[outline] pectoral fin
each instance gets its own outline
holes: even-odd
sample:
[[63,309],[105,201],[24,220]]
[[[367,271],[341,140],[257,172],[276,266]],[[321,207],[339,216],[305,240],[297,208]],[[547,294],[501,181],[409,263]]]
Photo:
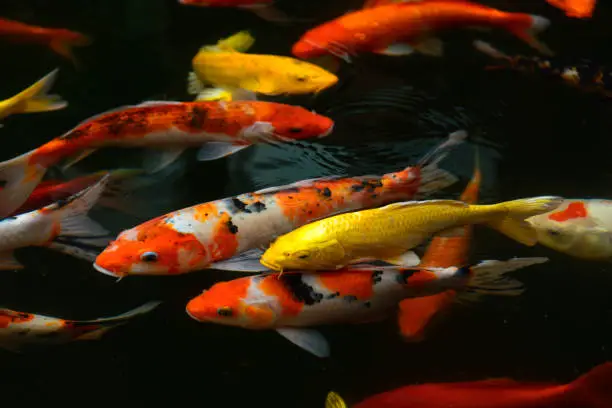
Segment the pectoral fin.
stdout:
[[209,142],[204,145],[201,148],[198,152],[197,157],[198,161],[209,161],[214,160],[228,156],[246,148],[250,145],[234,145],[230,143],[220,142]]
[[381,259],[384,261],[391,264],[403,267],[413,267],[419,265],[420,259],[418,255],[412,251],[408,251],[396,257]]
[[330,353],[329,344],[322,334],[317,331],[310,329],[286,328],[280,328],[276,331],[288,340],[305,350],[321,358],[329,357]]

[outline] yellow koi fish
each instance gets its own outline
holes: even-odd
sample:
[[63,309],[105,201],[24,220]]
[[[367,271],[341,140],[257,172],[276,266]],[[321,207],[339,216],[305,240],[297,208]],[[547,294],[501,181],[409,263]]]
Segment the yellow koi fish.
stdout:
[[14,114],[40,112],[59,110],[64,108],[69,104],[57,95],[47,95],[57,76],[58,70],[56,69],[23,91],[8,99],[0,101],[0,120]]
[[249,54],[244,53],[253,45],[255,40],[248,32],[242,31],[226,39],[221,40],[215,45],[202,47],[192,62],[194,71],[188,75],[188,93],[198,95],[195,100],[253,100],[257,93],[266,95],[299,94],[317,93],[336,84],[338,80],[337,76],[321,67],[311,63],[284,56]]
[[278,238],[262,256],[260,262],[265,266],[276,271],[297,269],[311,270],[337,269],[352,263],[378,259],[404,266],[415,266],[421,260],[409,250],[419,245],[432,235],[458,226],[484,223],[515,240],[531,247],[538,241],[535,229],[525,221],[526,218],[556,209],[564,200],[560,197],[544,196],[516,200],[490,205],[472,205],[459,201],[447,200],[413,201],[395,203],[379,208],[343,214],[323,219],[303,226]]

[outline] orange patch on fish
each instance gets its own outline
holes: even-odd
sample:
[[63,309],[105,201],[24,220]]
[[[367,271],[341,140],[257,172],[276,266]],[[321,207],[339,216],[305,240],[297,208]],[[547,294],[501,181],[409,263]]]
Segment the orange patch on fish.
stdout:
[[0,329],[9,327],[10,324],[17,324],[24,323],[30,321],[34,319],[34,315],[26,313],[13,312],[7,311],[0,311]]
[[399,303],[399,312],[398,321],[401,334],[410,341],[421,341],[424,337],[424,332],[426,327],[435,315],[449,306],[454,302],[456,295],[455,290],[450,290],[431,296],[406,299]]
[[373,281],[372,274],[375,269],[372,270],[362,271],[329,272],[325,273],[321,273],[318,277],[320,284],[331,292],[335,292],[341,296],[353,296],[360,300],[369,300],[373,294]]
[[296,300],[291,292],[284,283],[285,276],[290,274],[285,274],[281,276],[277,274],[272,274],[264,277],[258,284],[259,289],[266,295],[276,297],[282,308],[282,312],[283,316],[296,316],[303,310],[304,305],[301,301]]
[[237,251],[239,243],[237,235],[238,229],[232,222],[231,216],[225,212],[219,213],[219,219],[213,231],[211,242],[207,247],[212,259],[214,260],[231,258]]
[[251,277],[246,277],[225,282],[221,282],[216,284],[209,289],[198,296],[192,299],[188,302],[187,309],[190,315],[199,320],[207,320],[207,318],[214,318],[218,317],[218,310],[221,308],[231,308],[239,311],[243,301],[247,296],[251,281]]
[[583,218],[588,216],[588,212],[584,203],[582,202],[571,202],[565,210],[560,211],[551,213],[548,217],[550,219],[558,222],[562,222],[570,220],[570,219]]

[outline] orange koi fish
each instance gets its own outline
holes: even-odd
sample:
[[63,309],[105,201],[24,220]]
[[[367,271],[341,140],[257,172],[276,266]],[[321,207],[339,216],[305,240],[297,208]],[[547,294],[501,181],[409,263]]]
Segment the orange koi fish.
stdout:
[[273,6],[274,0],[179,0],[179,3],[185,5],[207,7],[234,7],[248,10],[254,13],[258,16],[267,21],[285,23],[293,20],[283,12]]
[[84,321],[67,320],[59,318],[15,311],[7,309],[0,309],[0,348],[15,352],[27,351],[37,347],[62,344],[82,340],[97,340],[108,331],[113,328],[124,324],[132,319],[148,313],[158,306],[161,302],[150,302],[126,313],[117,316]]
[[568,17],[581,18],[588,18],[592,17],[596,4],[596,0],[546,0],[549,4],[562,10],[563,10]]
[[66,29],[48,28],[30,25],[16,21],[0,18],[0,38],[15,43],[22,43],[39,44],[47,46],[60,55],[71,60],[76,65],[78,65],[77,61],[72,52],[72,47],[89,45],[91,42],[90,38],[80,33],[72,31]]
[[544,54],[552,54],[549,48],[534,36],[548,27],[550,22],[546,18],[529,14],[505,12],[478,4],[465,1],[431,0],[423,2],[394,3],[352,12],[308,31],[293,47],[292,53],[299,58],[312,58],[327,54],[331,54],[349,61],[351,55],[366,52],[397,56],[410,54],[416,51],[429,55],[440,56],[443,52],[443,46],[439,39],[432,37],[433,33],[448,29],[477,26],[499,28],[509,32]]
[[[435,295],[403,300],[399,305],[399,322],[400,332],[405,339],[413,341],[423,341],[425,328],[433,318],[452,304],[455,300],[457,292],[452,289]],[[473,229],[473,225],[466,225],[449,231],[442,235],[434,237],[421,260],[420,266],[427,268],[434,267],[445,268],[457,265],[465,265],[468,261],[468,253]],[[478,196],[482,176],[477,161],[473,176],[459,199],[469,204],[477,204]]]
[[175,102],[147,102],[137,106],[125,107],[93,117],[61,136],[30,152],[13,159],[0,163],[0,180],[6,180],[5,188],[0,193],[0,216],[6,216],[20,207],[38,184],[49,167],[78,154],[80,159],[99,148],[111,146],[126,147],[150,147],[164,150],[159,162],[152,166],[155,171],[174,161],[189,146],[203,146],[198,153],[198,160],[212,160],[232,154],[256,143],[292,141],[329,135],[333,128],[333,120],[309,111],[301,107],[268,102],[240,101],[230,103],[206,101],[185,103]]
[[551,212],[532,217],[527,220],[536,230],[538,234],[538,242],[555,250],[578,258],[590,260],[612,260],[612,201],[601,199],[566,199],[557,209]]
[[[372,396],[353,406],[355,408],[493,408],[607,408],[612,406],[612,393],[609,385],[612,378],[612,363],[605,363],[596,367],[568,384],[562,384],[546,382],[522,382],[506,378],[491,379],[468,382],[440,383],[410,385]],[[344,402],[336,393],[329,393],[325,408],[347,408]]]
[[[495,287],[497,278],[508,282],[503,276],[507,272],[547,261],[547,258],[515,258],[507,261],[483,261],[475,265],[464,267],[434,268],[418,271],[414,268],[382,267],[371,265],[361,265],[330,272],[269,274],[246,277],[216,284],[189,302],[185,310],[195,320],[258,330],[273,329],[293,343],[319,357],[328,357],[330,353],[329,345],[321,333],[305,327],[325,324],[342,323],[361,323],[379,320],[389,314],[403,298],[425,296],[452,288],[468,286],[472,275],[487,275],[491,287]],[[523,286],[519,282],[515,282],[515,289]]]
[[27,213],[11,217],[0,219],[0,270],[10,270],[24,268],[14,257],[13,253],[15,249],[30,246],[44,246],[80,258],[93,261],[100,247],[106,245],[110,240],[109,233],[95,222],[86,217],[87,212],[94,206],[108,182],[109,176],[105,176],[99,182],[85,190],[63,201],[59,201],[49,206]]
[[208,268],[254,272],[268,269],[259,263],[260,251],[277,237],[305,224],[331,215],[358,209],[375,207],[403,199],[411,199],[418,193],[422,195],[444,188],[456,181],[455,177],[437,167],[437,163],[446,155],[449,148],[462,141],[466,136],[464,131],[452,133],[449,139],[424,157],[418,166],[379,176],[369,176],[342,178],[328,177],[302,181],[287,185],[269,188],[194,206],[167,214],[123,232],[99,255],[94,266],[99,272],[120,277],[132,274],[149,275],[179,274]]

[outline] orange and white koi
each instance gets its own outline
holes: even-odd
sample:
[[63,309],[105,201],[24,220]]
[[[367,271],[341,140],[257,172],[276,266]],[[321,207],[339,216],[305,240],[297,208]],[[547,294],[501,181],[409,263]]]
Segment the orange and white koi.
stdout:
[[84,321],[66,320],[60,318],[15,311],[7,309],[0,309],[0,348],[14,352],[23,352],[43,346],[57,345],[82,340],[97,340],[111,329],[127,323],[132,319],[148,313],[158,306],[161,302],[150,302],[126,313],[117,316]]
[[87,260],[94,260],[100,247],[107,244],[111,238],[106,230],[85,215],[94,206],[102,193],[108,181],[109,176],[105,176],[99,182],[85,190],[63,201],[59,201],[49,206],[27,213],[11,217],[0,219],[0,270],[7,269],[20,269],[24,266],[15,259],[13,253],[15,249],[31,246],[44,246],[77,257]]
[[389,4],[360,10],[346,14],[309,31],[293,46],[292,54],[300,58],[312,58],[327,54],[335,55],[346,60],[350,60],[350,55],[366,52],[397,56],[410,54],[416,51],[428,55],[441,56],[443,52],[442,41],[431,36],[436,32],[449,29],[475,26],[498,28],[508,31],[532,47],[549,56],[553,52],[536,38],[536,34],[546,29],[550,22],[544,17],[520,13],[505,12],[478,4],[465,1],[430,0],[422,2],[406,2]]
[[566,199],[555,211],[529,218],[528,222],[535,228],[538,234],[538,242],[560,252],[579,258],[591,260],[612,260],[612,201],[601,199]]
[[16,43],[26,43],[41,44],[49,47],[56,53],[71,60],[75,65],[79,65],[72,51],[72,47],[78,46],[79,47],[91,44],[91,39],[81,33],[61,28],[48,28],[26,24],[21,22],[0,18],[0,39]]
[[[547,258],[516,258],[506,261],[483,261],[473,266],[440,268],[417,271],[413,268],[379,267],[372,265],[360,265],[336,271],[309,273],[290,272],[283,274],[269,274],[246,277],[216,284],[189,302],[185,310],[195,320],[258,330],[273,329],[292,342],[319,357],[329,357],[330,351],[328,343],[319,332],[306,328],[311,326],[336,323],[363,323],[378,320],[388,315],[402,299],[436,293],[452,288],[468,286],[472,275],[487,275],[494,287],[496,279],[508,281],[503,275],[510,271],[547,261]],[[522,287],[522,283],[514,281],[516,287]]]
[[232,154],[256,143],[291,141],[330,135],[333,128],[333,120],[300,107],[270,102],[251,101],[223,102],[154,102],[150,101],[137,106],[125,107],[90,118],[65,134],[30,152],[13,159],[0,163],[0,180],[6,181],[5,188],[0,193],[0,217],[10,214],[23,204],[42,178],[48,168],[63,160],[79,154],[79,160],[99,148],[111,146],[126,147],[150,147],[164,150],[158,162],[151,166],[151,171],[164,167],[176,159],[189,146],[203,146],[198,153],[198,160],[212,160]]
[[437,164],[446,154],[449,149],[467,137],[464,131],[452,133],[447,141],[425,156],[417,166],[380,176],[368,176],[343,178],[327,177],[303,181],[283,186],[274,187],[202,204],[170,213],[152,220],[121,233],[96,259],[95,268],[103,273],[120,277],[132,274],[151,275],[179,274],[208,268],[251,272],[267,270],[258,260],[261,250],[277,237],[307,223],[336,214],[357,209],[375,207],[399,200],[413,198],[417,193],[423,195],[448,186],[457,180],[454,176],[438,168]]
[[56,69],[26,89],[14,96],[6,100],[0,101],[0,121],[12,114],[16,114],[53,111],[65,108],[69,104],[57,95],[48,95],[47,93],[52,86],[57,76],[58,70]]
[[[420,341],[424,339],[424,332],[431,320],[455,302],[458,292],[454,290],[449,290],[434,295],[409,299],[400,302],[398,320],[401,335],[408,341]],[[434,267],[445,268],[457,265],[466,265],[468,261],[468,253],[473,229],[473,225],[466,225],[446,232],[433,238],[421,260],[420,266],[426,268]],[[477,158],[473,176],[460,197],[461,201],[471,204],[477,204],[482,176],[479,167]]]

